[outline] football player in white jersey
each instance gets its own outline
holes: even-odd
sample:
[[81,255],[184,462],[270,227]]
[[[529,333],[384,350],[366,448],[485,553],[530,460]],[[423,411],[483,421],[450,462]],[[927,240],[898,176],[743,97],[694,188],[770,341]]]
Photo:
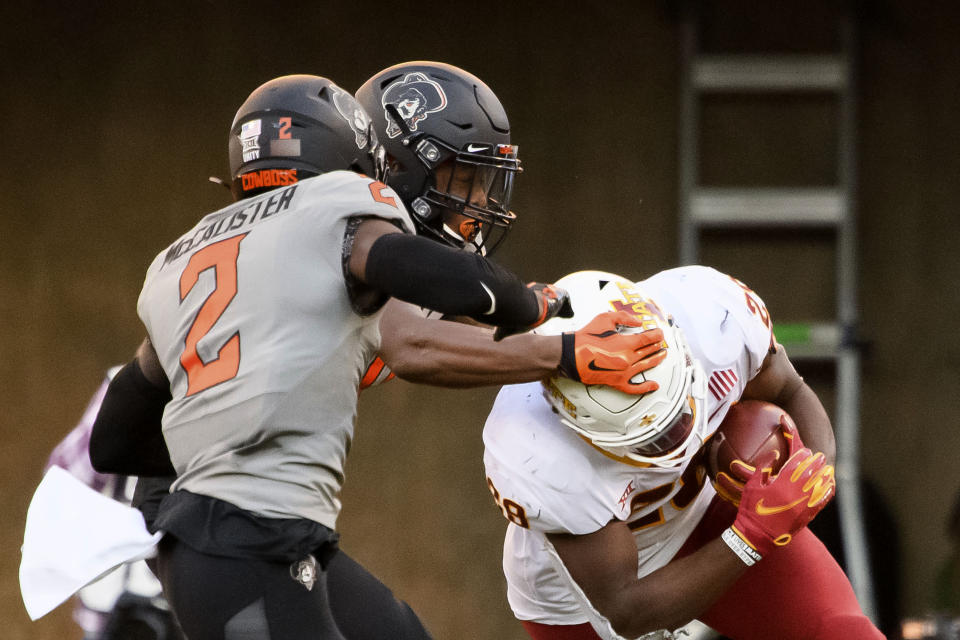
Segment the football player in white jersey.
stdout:
[[[110,385],[91,437],[91,458],[99,470],[142,475],[177,473],[171,494],[164,498],[153,526],[166,532],[157,563],[165,591],[188,637],[228,639],[241,632],[270,638],[341,637],[330,611],[324,569],[336,550],[335,526],[345,457],[352,435],[357,389],[379,346],[378,318],[390,295],[450,316],[465,316],[500,328],[501,337],[529,329],[566,310],[566,293],[544,284],[528,286],[478,253],[464,252],[412,234],[414,226],[398,194],[380,180],[385,159],[368,116],[353,97],[323,77],[287,75],[267,83],[253,93],[236,114],[230,138],[232,189],[239,202],[209,215],[158,255],[148,271],[137,308],[150,336]],[[497,346],[496,358],[507,348],[532,362],[531,370],[563,371],[574,378],[604,380],[632,392],[644,389],[630,378],[662,358],[658,334],[593,336],[575,331],[566,336],[515,336]],[[607,371],[591,373],[584,358],[598,350],[609,351]],[[597,320],[605,326],[636,323],[627,313],[608,313]],[[411,638],[427,635],[411,612],[402,621]]]
[[[829,419],[814,392],[803,381],[772,334],[770,316],[760,297],[741,282],[706,266],[689,266],[664,271],[636,284],[617,275],[594,271],[578,272],[557,281],[570,292],[575,314],[571,319],[554,319],[534,331],[545,333],[569,331],[602,310],[630,310],[645,327],[663,329],[668,358],[642,376],[659,384],[657,390],[638,397],[554,376],[543,382],[503,387],[483,429],[488,487],[508,524],[503,555],[510,607],[534,640],[590,640],[641,636],[661,630],[674,630],[697,618],[733,639],[817,640],[884,637],[862,612],[842,570],[806,525],[833,496],[834,439]],[[717,489],[706,479],[702,448],[733,404],[744,397],[774,401],[796,420],[797,429],[781,424],[791,442],[790,457],[777,475],[756,469],[745,483],[720,473]]]

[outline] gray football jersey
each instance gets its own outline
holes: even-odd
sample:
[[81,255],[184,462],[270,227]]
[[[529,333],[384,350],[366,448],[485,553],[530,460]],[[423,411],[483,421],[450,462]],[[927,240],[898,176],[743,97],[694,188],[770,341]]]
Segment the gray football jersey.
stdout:
[[352,439],[360,378],[379,348],[378,312],[363,314],[355,310],[348,294],[342,254],[349,217],[372,216],[398,222],[409,233],[414,227],[397,194],[383,184],[356,173],[337,170],[239,202],[207,216],[155,258],[147,273],[137,308],[171,384],[172,397],[163,415],[163,431],[178,478],[172,487],[218,498],[266,517],[312,519],[333,529],[338,511],[345,458]]

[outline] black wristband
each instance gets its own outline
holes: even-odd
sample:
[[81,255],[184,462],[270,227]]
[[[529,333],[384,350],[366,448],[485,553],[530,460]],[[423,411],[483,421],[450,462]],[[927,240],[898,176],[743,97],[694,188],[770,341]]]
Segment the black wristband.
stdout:
[[396,298],[449,315],[470,317],[483,323],[500,326],[524,326],[536,322],[540,312],[540,305],[536,294],[525,286],[513,273],[479,255],[456,249],[426,238],[391,232],[380,237],[371,246],[365,268],[365,279],[367,283]]
[[576,364],[575,337],[575,333],[571,332],[562,333],[562,351],[559,370],[563,375],[576,381],[580,381],[580,376]]
[[169,390],[156,387],[143,375],[136,358],[120,370],[111,381],[93,426],[89,447],[90,459],[95,470],[102,473],[145,476],[171,475],[175,473],[163,438],[161,421],[165,405],[171,397]]

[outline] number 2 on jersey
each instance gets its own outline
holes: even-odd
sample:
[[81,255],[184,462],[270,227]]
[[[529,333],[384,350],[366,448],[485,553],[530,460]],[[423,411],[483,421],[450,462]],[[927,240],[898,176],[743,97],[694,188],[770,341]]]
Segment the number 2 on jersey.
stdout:
[[240,234],[204,247],[192,255],[180,278],[179,284],[181,304],[198,281],[200,274],[210,268],[214,269],[215,287],[201,306],[186,335],[184,350],[180,358],[180,362],[187,375],[188,385],[186,397],[193,395],[236,376],[239,368],[240,354],[240,341],[239,332],[235,332],[218,350],[217,357],[205,363],[201,359],[197,350],[198,343],[214,326],[237,293],[237,264],[240,243],[247,234]]

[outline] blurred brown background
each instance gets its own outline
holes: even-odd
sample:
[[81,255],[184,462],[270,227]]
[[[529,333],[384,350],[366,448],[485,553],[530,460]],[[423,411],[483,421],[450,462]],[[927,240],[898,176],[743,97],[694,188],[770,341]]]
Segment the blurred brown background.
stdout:
[[[456,3],[427,0],[415,4],[164,2],[7,3],[0,41],[0,137],[4,165],[0,175],[0,424],[3,526],[0,530],[0,635],[10,640],[78,637],[66,606],[31,624],[20,601],[17,573],[26,507],[50,450],[74,424],[108,366],[128,360],[143,334],[134,309],[143,274],[154,254],[206,212],[227,203],[227,193],[205,178],[226,173],[226,134],[236,108],[263,80],[289,73],[319,73],[352,90],[384,66],[412,59],[436,59],[462,66],[490,83],[508,110],[525,169],[514,200],[521,219],[498,258],[527,278],[548,281],[581,267],[609,270],[639,278],[677,263],[677,133],[679,30],[667,2]],[[929,606],[933,572],[949,550],[945,518],[960,485],[957,461],[960,355],[957,239],[960,15],[955,2],[892,0],[872,8],[860,31],[859,166],[859,256],[861,333],[872,347],[863,365],[862,470],[888,505],[898,528],[881,534],[900,555],[903,615],[923,614]],[[364,394],[344,497],[343,546],[417,609],[438,638],[523,638],[505,602],[499,556],[503,525],[483,482],[480,427],[496,390],[436,390],[395,382]],[[735,161],[702,168],[717,182],[737,182],[760,166],[770,179],[803,184],[833,179],[828,107],[813,101],[787,120],[747,103],[721,99],[710,105],[703,144],[728,147]],[[704,252],[705,261],[740,276],[764,297],[774,317],[815,318],[833,313],[828,247],[814,236],[798,255],[770,237],[746,260],[737,238],[721,237]],[[728,45],[795,48],[836,44],[830,30],[835,2],[773,2],[759,14],[746,2],[724,2],[714,16],[717,37]]]

